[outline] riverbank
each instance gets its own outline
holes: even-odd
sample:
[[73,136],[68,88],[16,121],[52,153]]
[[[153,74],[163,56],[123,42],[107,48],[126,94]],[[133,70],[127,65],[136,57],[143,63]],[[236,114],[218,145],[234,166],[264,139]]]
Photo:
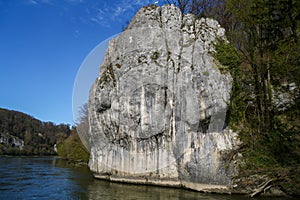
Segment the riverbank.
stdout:
[[221,185],[205,184],[187,182],[187,181],[172,180],[166,179],[156,179],[144,177],[138,177],[140,178],[135,177],[129,178],[131,177],[118,177],[109,175],[105,175],[93,174],[94,178],[102,180],[104,180],[121,183],[125,183],[139,185],[148,185],[166,187],[179,188],[188,189],[200,192],[210,193],[227,194],[231,194],[230,189],[229,187]]
[[[245,183],[241,183],[241,185],[235,185],[231,187],[226,186],[222,185],[204,184],[187,182],[188,181],[170,180],[166,179],[164,180],[160,180],[152,178],[140,177],[118,177],[110,175],[93,174],[94,178],[99,180],[103,180],[116,183],[122,183],[136,185],[143,185],[176,188],[181,189],[185,189],[193,191],[202,193],[217,194],[236,195],[240,195],[250,197],[256,197],[260,196],[267,197],[277,197],[279,198],[292,197],[282,190],[282,188],[272,184],[277,181],[270,180],[265,176],[261,176],[255,175],[250,177],[247,181],[249,181],[249,185],[245,185]],[[247,179],[242,179],[241,182]],[[255,181],[259,181],[255,183]]]

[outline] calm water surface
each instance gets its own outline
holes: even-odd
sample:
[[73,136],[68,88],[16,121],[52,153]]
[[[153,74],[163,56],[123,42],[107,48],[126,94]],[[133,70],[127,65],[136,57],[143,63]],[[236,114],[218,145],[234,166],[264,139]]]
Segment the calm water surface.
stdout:
[[[0,157],[0,199],[10,200],[11,199],[87,199],[116,200],[120,199],[129,200],[152,199],[187,200],[191,199],[208,200],[230,200],[249,199],[243,196],[217,195],[210,195],[186,190],[149,186],[141,186],[126,184],[113,183],[105,181],[95,180],[86,167],[74,167],[68,166],[66,162],[56,157]],[[262,198],[265,200],[270,198]],[[274,198],[277,199],[284,199],[282,198]]]

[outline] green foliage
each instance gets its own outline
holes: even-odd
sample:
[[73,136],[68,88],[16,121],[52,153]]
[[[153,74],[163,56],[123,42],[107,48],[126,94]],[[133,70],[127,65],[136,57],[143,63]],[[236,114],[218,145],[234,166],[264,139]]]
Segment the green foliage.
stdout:
[[17,155],[55,155],[56,153],[54,150],[54,144],[65,138],[69,135],[71,131],[69,125],[63,124],[56,125],[51,122],[43,122],[23,113],[15,111],[0,108],[0,133],[4,136],[9,139],[16,138],[24,141],[24,145],[22,149],[18,147],[14,147],[13,144],[2,144],[1,147],[0,154]]
[[89,159],[89,153],[84,146],[81,141],[76,131],[74,130],[72,134],[65,140],[63,142],[59,143],[57,147],[58,153],[59,156],[63,158],[67,159],[73,162],[82,162],[87,163]]
[[[299,27],[295,14],[300,12],[299,2],[297,7],[291,7],[296,5],[295,1],[288,1],[284,0],[280,1],[252,0],[247,1],[229,0],[227,3],[227,8],[236,26],[235,35],[231,38],[239,49],[243,66],[239,74],[231,73],[235,80],[236,76],[240,87],[234,88],[243,93],[245,105],[239,106],[233,105],[244,114],[240,137],[249,149],[263,149],[268,152],[267,156],[273,156],[280,164],[291,163],[287,160],[287,156],[281,156],[290,148],[284,148],[291,145],[295,147],[290,138],[296,138],[299,125],[295,121],[299,122],[299,109],[296,100],[293,108],[285,104],[284,112],[276,107],[274,101],[274,93],[278,92],[282,84],[293,83],[299,88],[299,69],[300,62],[299,51],[298,36],[296,33]],[[219,55],[218,59],[225,64],[234,66],[236,60],[235,55],[229,53],[228,57]],[[224,48],[221,44],[220,52],[230,52],[229,48]],[[233,96],[241,96],[238,92]],[[230,56],[234,57],[231,63]],[[299,158],[293,157],[293,161]],[[288,127],[293,127],[293,131]],[[292,30],[288,33],[286,30]]]
[[281,186],[290,194],[300,194],[300,78],[300,47],[299,43],[300,29],[300,0],[279,0],[275,1],[265,0],[231,0],[185,1],[171,0],[167,3],[172,3],[179,7],[183,13],[192,13],[202,17],[210,17],[218,20],[221,26],[225,28],[227,37],[230,43],[226,43],[222,41],[215,45],[216,52],[212,55],[221,64],[217,66],[222,73],[230,72],[233,78],[233,83],[226,122],[234,131],[238,132],[239,138],[242,143],[237,152],[242,153],[244,161],[240,169],[240,174],[266,174],[274,179],[279,179],[276,183]]
[[[233,127],[239,132],[239,137],[242,142],[240,152],[244,155],[245,163],[241,169],[241,172],[251,171],[251,173],[257,173],[261,172],[266,173],[270,176],[276,178],[280,177],[280,184],[285,187],[290,186],[289,191],[295,191],[295,186],[299,185],[299,179],[290,177],[293,176],[300,177],[298,175],[291,173],[300,167],[300,133],[299,74],[300,59],[298,38],[299,36],[299,18],[300,6],[299,1],[291,0],[272,1],[262,0],[229,0],[226,5],[228,14],[231,17],[232,27],[236,27],[230,33],[230,41],[236,45],[242,62],[239,74],[233,77],[237,77],[237,83],[230,107],[231,114],[229,118],[230,124]],[[279,100],[284,102],[289,96],[292,100],[291,104],[285,104],[280,107],[277,106]],[[292,90],[282,86],[291,84],[298,89]],[[274,98],[281,93],[286,94],[279,99]]]
[[160,54],[160,53],[156,51],[151,55],[151,59],[156,60],[159,58]]
[[241,65],[241,59],[239,54],[235,47],[230,43],[226,42],[220,39],[216,45],[215,43],[215,51],[213,55],[216,60],[219,61],[222,66],[220,70],[224,70],[229,71],[233,79],[231,95],[231,100],[229,104],[229,109],[227,115],[226,123],[230,125],[233,129],[237,130],[237,128],[242,122],[244,118],[245,102],[244,98],[245,94],[241,87],[241,75],[240,71]]
[[241,60],[236,49],[235,48],[231,43],[228,43],[222,40],[223,41],[220,40],[215,46],[215,48],[216,52],[212,55],[227,69],[228,69],[233,77],[237,76],[237,73],[239,69],[240,63],[241,65]]

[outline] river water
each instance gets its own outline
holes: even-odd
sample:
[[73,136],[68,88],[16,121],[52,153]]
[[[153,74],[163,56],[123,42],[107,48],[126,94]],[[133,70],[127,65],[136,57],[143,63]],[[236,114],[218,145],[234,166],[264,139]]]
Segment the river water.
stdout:
[[[70,166],[62,159],[55,157],[0,157],[0,200],[27,199],[75,199],[116,200],[120,199],[129,200],[167,199],[172,200],[188,200],[192,199],[207,200],[230,200],[249,199],[243,196],[218,195],[206,194],[180,189],[161,187],[136,185],[115,183],[93,179],[92,175],[86,167],[75,167]],[[265,199],[272,199],[270,198],[262,198]]]

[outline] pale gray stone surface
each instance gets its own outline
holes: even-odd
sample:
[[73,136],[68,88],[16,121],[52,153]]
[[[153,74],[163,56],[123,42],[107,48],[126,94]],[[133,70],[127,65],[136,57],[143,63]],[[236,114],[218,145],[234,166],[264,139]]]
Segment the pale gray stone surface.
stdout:
[[0,133],[0,144],[6,145],[12,147],[18,147],[20,151],[21,150],[22,150],[24,146],[24,141],[16,136],[11,135],[13,134],[7,133]]
[[154,183],[165,185],[178,185],[198,190],[202,190],[198,184],[231,186],[231,177],[235,171],[232,162],[226,162],[225,152],[233,148],[237,144],[236,135],[228,129],[225,120],[227,108],[226,102],[229,102],[232,80],[229,73],[221,73],[216,62],[211,54],[214,50],[214,44],[218,39],[225,40],[225,32],[216,21],[209,19],[197,19],[192,15],[183,15],[175,6],[167,5],[162,7],[151,6],[140,9],[129,25],[127,29],[116,38],[110,41],[105,57],[100,69],[100,74],[90,91],[89,106],[90,137],[89,142],[91,149],[91,154],[89,166],[98,178],[104,177],[114,180],[133,182]]

